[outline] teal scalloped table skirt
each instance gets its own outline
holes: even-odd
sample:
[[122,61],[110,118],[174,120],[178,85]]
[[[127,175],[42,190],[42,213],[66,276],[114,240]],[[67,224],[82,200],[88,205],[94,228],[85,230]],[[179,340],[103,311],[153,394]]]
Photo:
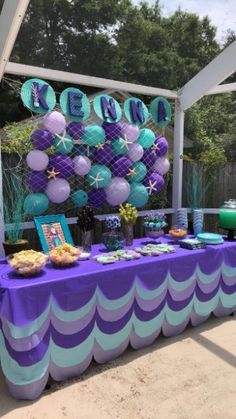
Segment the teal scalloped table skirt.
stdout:
[[[206,247],[207,249],[194,251],[178,248],[175,254],[164,255],[156,257],[147,256],[135,261],[125,261],[110,265],[103,266],[92,260],[81,262],[77,265],[67,269],[55,269],[49,263],[41,274],[31,279],[20,279],[13,273],[5,260],[0,260],[0,354],[1,366],[11,393],[17,399],[35,399],[42,393],[49,376],[58,381],[83,373],[90,364],[92,359],[99,363],[110,361],[122,354],[129,344],[136,349],[152,344],[161,332],[166,336],[173,336],[181,333],[190,321],[194,327],[203,322],[213,313],[217,316],[225,316],[235,311],[236,307],[236,242],[227,242],[222,245]],[[102,250],[101,245],[95,245],[92,253],[97,254]],[[136,240],[135,245],[145,244],[146,239]]]

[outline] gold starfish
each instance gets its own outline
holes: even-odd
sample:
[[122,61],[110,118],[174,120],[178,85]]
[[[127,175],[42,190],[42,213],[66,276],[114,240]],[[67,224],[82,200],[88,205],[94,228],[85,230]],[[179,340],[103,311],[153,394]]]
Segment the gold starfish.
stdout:
[[54,166],[51,170],[47,170],[48,175],[48,179],[54,178],[53,179],[55,180],[57,175],[61,174],[59,173],[61,172],[56,172]]
[[129,169],[129,172],[127,176],[135,176],[137,174],[135,169]]
[[96,188],[98,188],[99,181],[100,182],[104,180],[104,178],[99,177],[100,175],[99,171],[94,178],[92,175],[89,175],[89,177],[94,181],[90,183],[91,186],[96,185]]
[[104,149],[104,145],[106,144],[102,143],[98,143],[95,147],[99,150],[103,150]]
[[158,145],[154,143],[152,147],[150,148],[154,151],[155,151],[159,150],[159,146]]

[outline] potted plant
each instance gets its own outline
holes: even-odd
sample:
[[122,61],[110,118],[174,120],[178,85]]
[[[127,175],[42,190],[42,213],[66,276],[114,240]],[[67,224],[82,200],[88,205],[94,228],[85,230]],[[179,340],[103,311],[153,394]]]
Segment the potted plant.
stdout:
[[6,239],[3,243],[4,248],[6,256],[7,256],[28,248],[28,241],[23,239],[23,231],[22,224],[25,220],[24,203],[26,192],[22,180],[17,172],[13,172],[13,170],[5,170],[3,173],[3,200],[4,218],[5,224],[11,224],[11,227],[6,230]]

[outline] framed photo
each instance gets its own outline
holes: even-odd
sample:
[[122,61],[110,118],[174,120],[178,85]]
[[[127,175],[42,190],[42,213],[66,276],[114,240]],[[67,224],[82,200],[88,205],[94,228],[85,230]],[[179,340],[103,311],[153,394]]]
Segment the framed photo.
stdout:
[[67,224],[65,216],[63,214],[54,215],[42,216],[34,217],[34,220],[41,244],[44,252],[49,252],[54,248],[64,243],[68,243],[73,245],[73,242],[69,228]]

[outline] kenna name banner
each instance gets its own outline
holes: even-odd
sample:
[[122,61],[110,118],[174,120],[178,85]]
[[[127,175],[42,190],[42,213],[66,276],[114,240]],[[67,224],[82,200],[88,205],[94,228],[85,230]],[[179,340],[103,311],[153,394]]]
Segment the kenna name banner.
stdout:
[[[158,127],[164,127],[168,125],[171,120],[172,113],[170,103],[162,96],[156,98],[151,102],[149,111],[145,104],[139,98],[133,97],[129,97],[124,103],[123,108],[123,112],[129,123],[136,125],[140,127],[145,125],[150,117]],[[30,79],[23,84],[21,90],[21,97],[25,106],[35,113],[45,114],[53,110],[56,104],[56,95],[54,90],[48,83],[43,80],[37,79]],[[68,120],[82,122],[89,118],[91,111],[91,107],[90,102],[86,94],[79,89],[74,87],[70,87],[62,91],[59,101],[62,112]],[[104,122],[111,123],[115,123],[120,121],[122,117],[122,110],[119,103],[111,96],[104,94],[96,95],[93,101],[93,109],[97,116]]]

